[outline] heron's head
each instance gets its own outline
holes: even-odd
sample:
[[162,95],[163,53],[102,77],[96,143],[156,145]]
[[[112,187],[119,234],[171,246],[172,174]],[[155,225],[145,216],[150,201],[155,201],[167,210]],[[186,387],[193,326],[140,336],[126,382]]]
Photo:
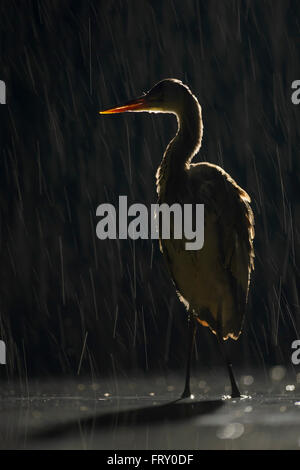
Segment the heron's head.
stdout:
[[186,100],[192,96],[190,90],[180,81],[176,79],[164,79],[158,83],[146,93],[139,97],[129,101],[121,105],[101,111],[100,114],[110,114],[126,112],[145,112],[168,113],[180,114],[180,111],[183,107]]

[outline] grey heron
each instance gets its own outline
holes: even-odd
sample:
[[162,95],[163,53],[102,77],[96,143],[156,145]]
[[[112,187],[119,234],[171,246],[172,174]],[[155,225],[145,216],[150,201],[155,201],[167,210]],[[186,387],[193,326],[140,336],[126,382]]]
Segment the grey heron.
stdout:
[[228,369],[232,392],[231,397],[240,397],[240,393],[234,376],[231,363],[228,358],[223,343],[229,337],[236,340],[240,335],[243,324],[248,296],[251,272],[254,268],[254,219],[249,196],[220,166],[206,162],[192,163],[194,157],[200,149],[203,132],[202,111],[199,102],[187,86],[177,79],[164,79],[143,95],[124,104],[101,111],[100,114],[110,114],[126,112],[144,112],[171,113],[176,116],[178,124],[177,133],[167,146],[156,175],[158,202],[171,205],[175,203],[186,204],[203,203],[205,208],[204,245],[202,249],[194,251],[186,251],[183,239],[160,239],[160,247],[179,298],[184,304],[189,315],[189,347],[187,361],[185,386],[182,397],[190,397],[190,368],[195,339],[196,330],[199,323],[208,328],[216,335]]

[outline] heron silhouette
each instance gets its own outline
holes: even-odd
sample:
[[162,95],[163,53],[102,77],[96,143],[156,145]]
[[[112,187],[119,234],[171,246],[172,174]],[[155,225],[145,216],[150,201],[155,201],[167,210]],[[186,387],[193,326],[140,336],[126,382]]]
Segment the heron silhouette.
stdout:
[[187,86],[177,79],[164,79],[143,95],[122,105],[100,111],[100,115],[127,112],[142,112],[171,113],[177,115],[178,129],[174,138],[169,142],[156,175],[158,203],[178,204],[204,204],[204,244],[201,250],[189,251],[185,249],[185,238],[179,239],[172,238],[159,240],[160,246],[179,298],[185,306],[188,313],[189,333],[189,343],[185,385],[182,398],[190,397],[190,368],[196,333],[198,324],[208,327],[217,337],[228,371],[231,384],[231,397],[241,397],[233,372],[231,362],[228,357],[223,342],[229,338],[238,339],[242,329],[248,296],[251,272],[254,268],[254,219],[249,196],[221,167],[207,162],[191,163],[195,155],[200,150],[203,131],[202,112],[198,101]]

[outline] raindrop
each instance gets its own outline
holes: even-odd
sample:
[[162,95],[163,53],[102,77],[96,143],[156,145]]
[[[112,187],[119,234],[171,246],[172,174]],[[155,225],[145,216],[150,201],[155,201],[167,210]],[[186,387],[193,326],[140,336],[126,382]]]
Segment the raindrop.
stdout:
[[254,380],[253,376],[249,375],[243,377],[243,381],[244,385],[247,385],[248,386],[253,384]]
[[217,437],[220,439],[236,439],[240,437],[241,437],[244,432],[244,425],[240,423],[231,423],[226,425],[219,430],[217,432]]
[[206,386],[206,381],[202,380],[200,382],[199,380],[198,387],[201,388],[205,388]]
[[295,389],[295,385],[286,385],[285,389],[287,390],[285,391],[294,391]]
[[99,385],[95,383],[94,382],[91,386],[91,388],[93,391],[97,391],[99,389]]
[[284,377],[286,373],[286,369],[282,366],[278,366],[280,365],[272,367],[270,372],[271,378],[274,381],[281,381]]

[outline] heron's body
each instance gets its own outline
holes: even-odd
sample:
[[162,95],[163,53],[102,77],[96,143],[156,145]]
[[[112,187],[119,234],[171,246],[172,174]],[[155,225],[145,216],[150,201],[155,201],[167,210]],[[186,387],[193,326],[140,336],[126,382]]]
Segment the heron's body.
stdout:
[[[159,203],[197,204],[204,204],[204,245],[200,251],[186,251],[184,239],[160,239],[160,246],[180,299],[185,305],[189,313],[203,325],[209,327],[221,341],[230,337],[237,339],[241,331],[247,300],[251,271],[253,267],[254,251],[253,253],[254,221],[248,194],[219,166],[204,162],[193,164],[191,162],[201,145],[203,129],[201,108],[196,98],[187,87],[177,80],[167,79],[157,84],[145,95],[122,106],[103,111],[109,113],[128,111],[141,111],[171,113],[176,115],[178,123],[178,131],[167,147],[157,173],[157,190]],[[229,362],[227,361],[234,396],[240,396]],[[189,396],[189,376],[190,362],[188,361],[186,384],[184,396]],[[193,338],[191,344],[191,352],[193,347]]]
[[160,245],[179,296],[189,312],[195,316],[200,323],[211,328],[214,333],[219,328],[220,333],[225,339],[229,336],[237,340],[241,330],[246,306],[251,270],[253,266],[253,252],[254,222],[248,194],[219,166],[204,162],[192,165],[191,160],[200,148],[203,130],[201,109],[196,98],[189,90],[182,86],[183,91],[181,106],[177,113],[178,125],[178,132],[167,148],[157,174],[157,188],[160,203],[198,204],[203,202],[205,211],[204,246],[200,251],[186,251],[183,240],[161,240]]
[[178,193],[168,197],[163,193],[158,195],[160,202],[188,204],[203,203],[205,213],[204,244],[202,249],[197,251],[186,251],[184,240],[166,239],[160,241],[162,251],[165,257],[171,277],[174,281],[179,298],[185,304],[188,311],[196,317],[199,322],[216,332],[219,312],[221,316],[221,323],[219,327],[224,338],[230,337],[237,339],[240,333],[245,312],[250,276],[250,272],[253,266],[253,250],[252,246],[253,228],[253,217],[249,204],[250,198],[220,167],[207,163],[200,163],[195,165],[191,164],[188,168],[179,188]]

